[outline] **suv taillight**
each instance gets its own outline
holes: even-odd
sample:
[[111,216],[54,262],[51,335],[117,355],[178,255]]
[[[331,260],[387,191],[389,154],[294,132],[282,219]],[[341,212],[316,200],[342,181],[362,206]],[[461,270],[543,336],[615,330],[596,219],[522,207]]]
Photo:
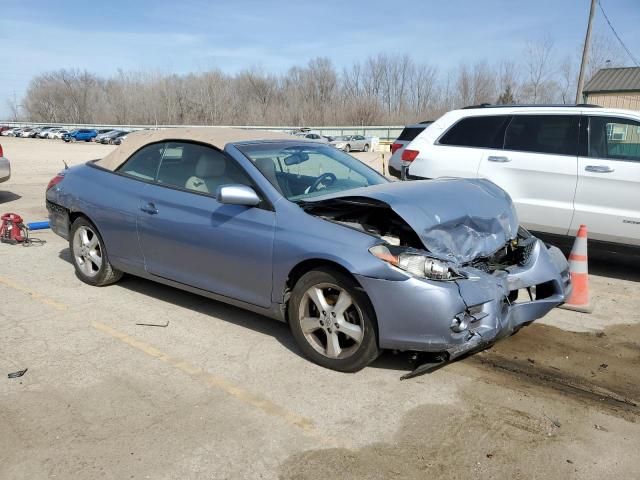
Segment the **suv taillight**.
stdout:
[[0,157],[3,157],[3,150],[1,144],[0,147]]
[[58,174],[50,180],[48,184],[46,189],[47,191],[53,187],[58,184],[64,179],[64,175],[62,174]]
[[415,150],[405,149],[402,154],[402,158],[401,156],[402,161],[408,162],[412,162],[416,159],[419,154],[419,151]]
[[396,151],[402,147],[402,144],[397,143],[393,143],[391,146],[391,151],[393,155]]

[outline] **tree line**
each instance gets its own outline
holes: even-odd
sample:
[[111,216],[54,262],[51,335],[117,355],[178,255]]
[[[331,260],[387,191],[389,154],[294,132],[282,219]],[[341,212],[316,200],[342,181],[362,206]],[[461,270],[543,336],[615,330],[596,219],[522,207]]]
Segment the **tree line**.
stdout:
[[[408,55],[377,54],[339,70],[325,57],[313,58],[306,66],[296,66],[278,75],[254,67],[232,75],[215,68],[204,72],[184,74],[157,72],[120,71],[108,78],[86,71],[67,69],[44,73],[33,78],[20,105],[9,102],[9,108],[14,117],[36,122],[166,125],[182,124],[207,125],[268,125],[307,126],[340,125],[395,125],[435,119],[446,111],[464,106],[485,103],[574,103],[580,50],[558,60],[554,43],[550,38],[529,42],[517,61],[461,63],[455,70],[443,71],[435,65],[416,62]],[[611,42],[596,37],[592,45],[587,78],[606,65],[620,64],[620,53]]]

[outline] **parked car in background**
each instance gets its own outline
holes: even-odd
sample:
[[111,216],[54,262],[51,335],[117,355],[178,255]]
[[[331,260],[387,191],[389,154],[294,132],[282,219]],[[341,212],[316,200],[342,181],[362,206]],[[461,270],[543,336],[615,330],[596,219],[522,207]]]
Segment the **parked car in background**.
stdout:
[[392,154],[389,160],[388,166],[389,174],[395,177],[404,179],[402,174],[403,170],[403,167],[401,159],[402,153],[407,145],[419,134],[434,121],[424,121],[419,123],[405,126],[397,139],[393,143],[391,146],[391,152]]
[[528,229],[560,236],[574,236],[582,223],[588,226],[590,239],[617,244],[640,246],[640,116],[638,112],[585,105],[567,106],[536,106],[481,106],[448,112],[416,137],[404,150],[402,160],[408,164],[407,178],[418,179],[445,177],[477,177],[490,179],[511,195],[521,221]]
[[14,136],[16,131],[20,130],[16,127],[12,127],[12,128],[5,129],[4,131],[0,132],[0,135],[3,136]]
[[93,129],[77,129],[65,134],[62,137],[65,142],[71,142],[82,141],[89,142],[97,136],[97,131]]
[[[567,261],[559,250],[540,241],[519,227],[509,195],[491,182],[479,179],[449,179],[409,184],[390,181],[351,156],[328,145],[276,133],[217,128],[177,129],[131,134],[128,142],[102,159],[66,169],[50,181],[45,195],[51,230],[69,241],[70,257],[79,280],[98,287],[119,281],[124,272],[180,288],[287,322],[300,349],[311,360],[327,368],[349,372],[365,368],[383,349],[440,352],[449,360],[484,348],[539,318],[564,301],[571,289]],[[517,296],[536,286],[534,297],[518,304]]]
[[[115,130],[111,132],[102,136],[99,141],[103,144],[115,144],[115,140],[121,137],[126,136],[129,132],[125,131]],[[98,139],[96,139],[97,143]]]
[[50,127],[35,127],[31,132],[29,136],[29,138],[39,138],[39,134],[43,131]]
[[48,138],[48,136],[49,132],[55,129],[57,127],[46,127],[42,129],[41,129],[37,135],[37,137],[43,139]]
[[13,127],[7,126],[8,125],[3,125],[1,126],[0,127],[0,135],[4,134],[5,131],[12,130]]
[[361,135],[345,135],[336,137],[329,143],[334,147],[346,152],[355,151],[369,151],[371,144],[368,139]]
[[102,135],[105,135],[114,131],[114,129],[112,128],[104,128],[102,129],[96,129],[97,134],[96,137],[91,141],[99,141],[99,137],[100,139]]
[[101,141],[103,137],[108,135],[117,131],[118,130],[110,129],[102,129],[98,130],[97,130],[97,134],[96,137],[92,140],[98,143]]
[[313,132],[301,132],[297,133],[294,133],[294,135],[301,138],[305,138],[311,140],[323,143],[328,143],[329,141],[323,136],[317,133]]
[[127,137],[130,132],[128,132],[123,135],[117,137],[113,139],[113,140],[109,142],[114,145],[120,145],[125,141]]
[[3,149],[1,144],[0,146],[0,183],[4,182],[10,179],[11,173],[10,164],[8,159],[4,157]]
[[56,129],[56,130],[50,133],[49,134],[49,138],[54,139],[62,139],[65,135],[69,133],[71,131],[68,129]]
[[30,127],[24,127],[26,128],[22,128],[19,133],[15,135],[15,136],[23,138],[29,138],[34,129]]

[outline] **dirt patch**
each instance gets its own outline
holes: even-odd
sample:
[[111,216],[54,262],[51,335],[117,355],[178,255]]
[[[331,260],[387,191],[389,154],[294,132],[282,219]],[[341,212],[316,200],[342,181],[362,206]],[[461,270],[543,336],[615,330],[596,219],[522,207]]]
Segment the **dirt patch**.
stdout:
[[[471,384],[460,391],[460,401],[454,405],[424,405],[408,412],[393,441],[371,444],[359,449],[332,449],[307,451],[290,457],[281,467],[280,479],[341,479],[504,478],[517,479],[550,478],[633,478],[638,462],[629,456],[618,456],[608,447],[614,442],[621,450],[636,443],[640,430],[637,421],[640,417],[640,326],[616,326],[599,333],[575,333],[544,325],[532,325],[488,350],[420,378],[426,387],[440,375],[459,373],[472,379]],[[483,388],[481,384],[490,384],[492,388]]]
[[414,409],[405,416],[401,427],[392,441],[371,444],[359,449],[338,448],[308,451],[294,455],[281,465],[280,478],[284,480],[323,479],[413,479],[436,478],[459,479],[494,479],[498,478],[521,479],[548,478],[581,479],[588,478],[632,478],[637,466],[632,457],[600,454],[611,441],[619,442],[621,448],[631,447],[637,437],[639,427],[619,419],[598,416],[584,409],[577,408],[574,402],[558,399],[541,401],[533,395],[499,387],[490,390],[482,389],[476,381],[460,392],[461,400],[454,405],[424,405]]
[[602,409],[631,421],[636,421],[640,416],[640,325],[617,325],[597,333],[582,333],[568,332],[548,325],[533,325],[525,328],[515,335],[497,344],[491,349],[469,358],[466,362],[497,374],[487,377],[486,381],[512,386],[546,387],[570,396],[582,403]]

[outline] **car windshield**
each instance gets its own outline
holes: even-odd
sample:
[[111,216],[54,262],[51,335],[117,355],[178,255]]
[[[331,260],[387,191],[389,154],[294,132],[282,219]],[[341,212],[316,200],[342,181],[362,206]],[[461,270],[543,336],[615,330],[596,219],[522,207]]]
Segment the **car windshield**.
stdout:
[[331,146],[290,142],[242,144],[236,146],[246,157],[250,159],[270,182],[277,189],[289,200],[296,202],[319,196],[389,182],[386,178],[353,157]]

